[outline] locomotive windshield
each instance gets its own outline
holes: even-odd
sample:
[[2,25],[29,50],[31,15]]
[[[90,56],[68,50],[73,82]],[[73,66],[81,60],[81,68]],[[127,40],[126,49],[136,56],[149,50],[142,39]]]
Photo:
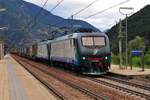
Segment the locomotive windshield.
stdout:
[[83,37],[81,38],[83,46],[105,46],[105,37],[91,36],[87,37]]

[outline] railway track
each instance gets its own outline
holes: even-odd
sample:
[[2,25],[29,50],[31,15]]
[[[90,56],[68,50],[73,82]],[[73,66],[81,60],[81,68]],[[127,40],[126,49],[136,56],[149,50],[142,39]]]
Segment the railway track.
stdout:
[[[129,85],[127,86],[132,86],[132,87],[141,89],[146,90],[150,93],[150,86],[140,84],[133,81],[134,82],[127,81],[132,77],[125,77],[125,79],[118,78],[104,75],[101,75],[99,76],[109,80],[120,83],[120,84]],[[106,83],[105,81],[100,80],[96,78],[92,79],[94,78],[89,77],[88,78],[90,78],[90,80],[91,80],[98,83],[109,86],[116,89],[124,91],[131,94],[131,95],[135,95],[139,96],[143,98],[145,98],[149,100],[150,100],[150,94],[146,94],[142,92],[144,91],[138,92],[131,89],[126,88],[119,86],[115,85],[114,87],[113,83],[112,85],[110,81],[110,83]],[[87,77],[88,76],[82,75],[84,76],[80,75],[83,77],[87,78]],[[126,78],[127,80],[125,80]]]
[[134,82],[130,82],[126,80],[114,77],[109,76],[101,75],[102,77],[110,80],[124,84],[129,85],[135,87],[136,87],[146,90],[150,91],[150,86],[147,86],[139,84]]
[[21,60],[20,62],[17,58],[14,57],[17,62],[21,65],[29,72],[38,80],[47,88],[54,94],[52,95],[54,95],[60,100],[69,100],[67,98],[54,88],[53,87],[53,86],[48,83],[49,82],[44,81],[41,77],[37,76],[35,72],[37,71],[34,72],[29,69],[22,63],[21,64]]
[[[89,79],[88,80],[95,82],[99,84],[101,84],[112,88],[118,90],[123,92],[121,93],[127,93],[125,94],[130,95],[138,98],[150,100],[150,95],[148,94],[147,94],[137,91],[134,90],[126,87],[121,86],[117,84],[112,84],[112,81],[117,82],[123,85],[123,84],[125,85],[129,85],[131,88],[131,86],[137,88],[149,91],[149,89],[144,89],[147,87],[144,87],[141,85],[134,83],[136,84],[129,82],[127,82],[124,80],[116,78],[105,76],[102,75],[102,77],[108,80],[109,80],[109,82],[104,80],[88,77],[84,77]],[[77,90],[85,94],[86,95],[91,96],[89,97],[99,100],[99,99],[103,100],[107,100],[105,99],[109,100],[109,97],[106,95],[98,95],[94,92],[88,89],[89,88],[81,87],[79,83],[78,85],[73,83],[73,82],[66,80],[65,78],[59,77],[56,75],[52,74],[44,69],[43,67],[37,67],[39,66],[35,64],[31,62],[26,60],[27,59],[22,59],[23,62],[25,62],[39,70],[60,81]],[[42,65],[38,65],[40,66]],[[64,98],[63,100],[65,100]]]
[[30,72],[32,71],[27,70],[31,73],[33,73],[31,74],[35,76],[33,77],[37,77],[35,78],[38,79],[43,85],[44,83],[44,87],[45,86],[51,91],[52,91],[53,94],[57,97],[59,98],[57,99],[64,100],[69,100],[67,98],[54,88],[52,87],[54,86],[52,86],[40,78],[36,76],[33,74],[35,73]]
[[[150,100],[150,95],[142,92],[141,90],[141,92],[133,90],[133,89],[121,86],[117,84],[113,84],[112,81],[114,81],[114,79],[111,80],[110,78],[109,81],[106,81],[106,79],[102,80],[104,79],[100,79],[92,78],[88,77],[88,79],[97,83],[110,87],[116,89],[120,91],[120,90],[127,93],[131,93],[129,94],[132,95],[139,96],[148,100]],[[126,82],[124,83],[127,83],[129,86],[130,83]],[[117,80],[118,83],[119,81],[119,80],[115,79],[116,80]],[[131,87],[133,84],[131,83]],[[119,82],[122,83],[123,81]],[[137,85],[135,86],[140,86],[138,85]]]
[[79,85],[75,84],[72,82],[66,80],[50,73],[33,64],[30,63],[24,59],[22,59],[14,58],[24,67],[41,82],[42,83],[47,87],[49,88],[47,89],[49,89],[53,92],[54,92],[55,95],[59,97],[59,99],[63,100],[67,100],[67,98],[61,94],[51,86],[48,86],[50,85],[35,75],[34,72],[31,71],[27,68],[26,68],[27,67],[20,62],[22,61],[30,65],[43,72],[47,74],[52,77],[53,77],[58,80],[77,90],[83,93],[88,96],[90,96],[90,97],[95,99],[96,100],[106,100],[110,99],[106,96],[100,94],[98,95],[87,89],[82,87]]

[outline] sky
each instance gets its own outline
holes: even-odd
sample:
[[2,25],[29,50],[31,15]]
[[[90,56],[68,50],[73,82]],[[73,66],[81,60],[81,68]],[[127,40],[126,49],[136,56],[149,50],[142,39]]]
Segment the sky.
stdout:
[[[130,16],[135,13],[141,9],[145,6],[149,4],[150,4],[150,0],[130,0],[127,2],[121,5],[108,10],[95,16],[89,18],[85,18],[88,17],[90,15],[108,8],[112,6],[127,0],[97,0],[94,4],[87,9],[75,16],[73,17],[76,19],[80,19],[88,22],[102,31],[104,31],[110,28],[118,22],[119,22],[120,17],[122,19],[126,18],[125,17],[125,15],[123,15],[119,12],[119,8],[122,7],[130,7],[134,8],[134,10],[130,10],[126,11],[125,10],[121,10],[121,12],[131,14],[128,16]],[[52,14],[60,16],[64,18],[68,18],[69,17],[73,14],[77,12],[85,7],[94,1],[96,0],[64,0],[58,7],[51,12]],[[43,7],[49,11],[59,2],[62,0],[48,0],[48,1],[45,7]],[[46,0],[24,0],[30,2],[39,6],[42,6]]]

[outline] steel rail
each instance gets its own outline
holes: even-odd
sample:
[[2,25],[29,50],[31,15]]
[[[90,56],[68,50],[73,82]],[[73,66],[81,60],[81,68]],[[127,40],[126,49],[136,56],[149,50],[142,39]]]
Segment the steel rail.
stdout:
[[[76,89],[89,96],[97,100],[108,100],[108,97],[100,94],[96,94],[89,90],[80,86],[68,81],[69,80],[66,80],[55,75],[54,75],[47,71],[41,68],[40,68],[32,63],[32,64],[28,62],[24,59],[23,61],[29,64],[34,67],[35,67],[39,70],[49,75],[62,82],[70,86],[71,87]],[[23,59],[18,59],[21,60]]]
[[127,81],[122,79],[109,76],[101,75],[103,77],[107,79],[109,79],[116,82],[123,83],[123,84],[132,86],[146,90],[150,91],[150,86],[145,86],[140,84]]
[[52,87],[49,83],[48,85],[48,82],[46,82],[41,78],[39,77],[33,72],[23,64],[21,63],[20,59],[19,59],[15,57],[12,57],[22,66],[30,73],[38,80],[47,88],[56,96],[61,100],[69,100],[54,88],[53,89],[53,85]]
[[125,91],[123,92],[131,93],[131,95],[141,96],[140,97],[150,100],[148,99],[150,99],[150,95],[148,95],[144,93],[135,91],[131,89],[125,88],[121,86],[116,85],[109,82],[103,81],[105,80],[100,80],[93,78],[88,77],[88,79],[95,82],[106,86],[111,87],[115,89]]

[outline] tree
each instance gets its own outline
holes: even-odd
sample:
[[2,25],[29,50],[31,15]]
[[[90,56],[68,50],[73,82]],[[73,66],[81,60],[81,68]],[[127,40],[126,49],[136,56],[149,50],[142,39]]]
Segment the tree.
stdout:
[[0,41],[4,41],[4,37],[0,35]]
[[134,39],[129,41],[129,48],[130,52],[132,50],[144,50],[145,48],[144,38],[138,36],[137,35]]

